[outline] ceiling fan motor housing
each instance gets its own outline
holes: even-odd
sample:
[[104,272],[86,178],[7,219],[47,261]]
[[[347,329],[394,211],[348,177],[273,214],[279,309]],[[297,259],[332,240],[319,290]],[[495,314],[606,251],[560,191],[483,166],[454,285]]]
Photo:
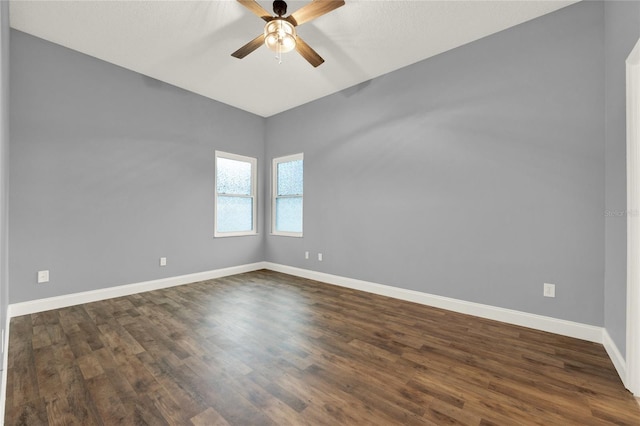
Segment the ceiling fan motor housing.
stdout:
[[273,8],[274,12],[277,16],[281,17],[285,15],[287,11],[287,5],[285,1],[281,0],[275,0],[273,3]]

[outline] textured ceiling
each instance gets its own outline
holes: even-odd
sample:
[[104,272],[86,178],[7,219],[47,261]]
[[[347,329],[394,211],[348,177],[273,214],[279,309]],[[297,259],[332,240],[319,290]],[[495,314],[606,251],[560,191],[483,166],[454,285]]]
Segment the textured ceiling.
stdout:
[[[295,52],[284,54],[284,63],[278,64],[271,52],[263,46],[242,60],[231,57],[231,53],[262,32],[263,22],[234,0],[220,1],[54,1],[13,0],[10,4],[11,27],[250,112],[266,117],[311,101],[553,11],[576,2],[559,0],[547,1],[534,0],[500,1],[394,1],[346,0],[346,5],[298,28],[299,35],[327,61],[315,69]],[[289,13],[304,5],[306,1],[289,1]],[[272,12],[271,1],[258,1],[266,9]]]

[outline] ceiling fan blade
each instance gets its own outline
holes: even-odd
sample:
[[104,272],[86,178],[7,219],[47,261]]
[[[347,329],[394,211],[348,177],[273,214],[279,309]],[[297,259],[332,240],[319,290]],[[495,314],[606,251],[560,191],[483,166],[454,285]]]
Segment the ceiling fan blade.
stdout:
[[260,35],[231,54],[231,56],[241,59],[251,53],[262,45],[264,44],[264,34],[260,34]]
[[296,42],[296,49],[300,55],[304,57],[313,67],[317,67],[323,63],[324,59],[314,50],[305,42],[298,36]]
[[236,0],[241,4],[252,12],[259,17],[267,22],[271,20],[272,18],[271,14],[267,11],[259,4],[254,0]]
[[346,1],[342,0],[313,0],[313,1],[292,13],[288,18],[288,19],[294,26],[299,25],[319,17],[336,9],[344,5]]

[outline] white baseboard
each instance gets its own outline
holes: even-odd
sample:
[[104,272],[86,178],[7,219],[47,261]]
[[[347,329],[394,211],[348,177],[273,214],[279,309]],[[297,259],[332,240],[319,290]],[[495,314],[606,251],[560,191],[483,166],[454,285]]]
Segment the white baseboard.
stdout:
[[595,326],[502,308],[445,297],[354,279],[288,266],[269,262],[265,262],[265,268],[275,271],[344,287],[381,295],[471,315],[571,337],[603,344],[603,328]]
[[[603,328],[560,319],[533,314],[471,302],[355,279],[268,262],[259,262],[250,264],[125,285],[11,304],[7,308],[8,323],[12,317],[87,303],[159,289],[228,276],[262,269],[266,269],[349,288],[471,315],[590,341],[604,344]],[[615,344],[609,339],[609,343],[615,348]],[[8,338],[8,331],[4,338]]]
[[7,308],[8,323],[10,318],[18,316],[92,302],[175,286],[253,271],[266,268],[264,261],[255,263],[196,273],[136,283],[77,293],[17,303],[11,304]]
[[238,274],[263,269],[267,269],[348,288],[408,301],[530,328],[603,344],[619,375],[624,381],[626,369],[624,359],[604,328],[570,321],[476,303],[360,280],[273,263],[269,262],[258,262],[250,264],[191,274],[66,295],[12,304],[7,308],[7,325],[5,337],[4,369],[2,376],[2,390],[0,394],[0,422],[4,418],[3,414],[7,379],[9,323],[12,317],[118,297]]
[[627,389],[628,387],[626,381],[627,375],[625,358],[622,355],[617,346],[611,337],[606,329],[603,329],[603,341],[602,343],[618,374]]

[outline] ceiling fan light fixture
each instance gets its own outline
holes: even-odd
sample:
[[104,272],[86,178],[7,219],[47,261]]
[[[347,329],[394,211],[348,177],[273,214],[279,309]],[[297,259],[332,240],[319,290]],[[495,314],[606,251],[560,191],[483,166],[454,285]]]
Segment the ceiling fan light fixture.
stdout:
[[275,18],[265,24],[264,35],[265,45],[271,50],[277,53],[285,53],[293,50],[296,46],[296,31],[294,25],[282,18]]
[[319,67],[325,60],[301,38],[297,36],[296,27],[328,13],[344,5],[345,0],[313,0],[300,8],[285,18],[287,7],[285,0],[276,0],[272,3],[275,16],[270,15],[256,0],[236,0],[266,23],[263,33],[258,36],[231,54],[231,56],[241,59],[254,51],[264,44],[272,51],[276,53],[275,58],[282,64],[282,53],[288,52],[295,49],[302,57],[314,67]]

